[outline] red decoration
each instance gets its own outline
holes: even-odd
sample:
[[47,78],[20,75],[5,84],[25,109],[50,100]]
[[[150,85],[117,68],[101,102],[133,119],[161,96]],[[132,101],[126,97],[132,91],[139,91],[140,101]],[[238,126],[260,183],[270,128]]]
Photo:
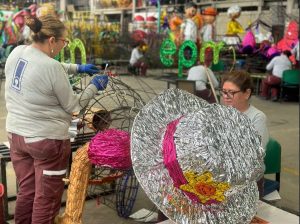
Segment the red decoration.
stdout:
[[139,15],[138,15],[134,17],[134,21],[139,22],[144,22],[145,20],[143,16]]
[[148,16],[146,19],[147,22],[155,22],[157,19],[153,16]]

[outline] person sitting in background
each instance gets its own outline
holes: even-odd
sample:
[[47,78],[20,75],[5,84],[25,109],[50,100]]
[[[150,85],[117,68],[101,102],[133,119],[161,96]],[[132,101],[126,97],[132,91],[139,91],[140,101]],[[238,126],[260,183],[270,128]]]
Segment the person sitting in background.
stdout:
[[278,96],[279,86],[281,82],[283,72],[292,68],[292,64],[289,58],[291,56],[291,52],[287,50],[286,50],[282,52],[280,56],[275,57],[267,64],[266,68],[267,70],[272,72],[272,74],[268,75],[266,78],[262,80],[261,90],[261,94],[260,95],[263,99],[267,99],[269,96],[268,91],[269,93],[269,89],[271,89],[271,99],[272,101],[276,101],[278,100]]
[[[196,95],[201,98],[209,102],[210,103],[215,103],[216,101],[211,89],[208,89],[207,86],[210,86],[210,83],[212,88],[218,88],[219,84],[219,83],[213,72],[208,68],[202,65],[196,65],[189,69],[188,74],[187,80],[192,80],[196,81]],[[208,75],[211,81],[211,84],[208,78]]]
[[10,145],[10,154],[18,185],[18,190],[14,216],[15,224],[48,223],[54,223],[54,220],[60,209],[62,195],[64,191],[64,182],[61,180],[65,177],[71,153],[70,137],[68,131],[72,117],[72,113],[81,111],[96,94],[106,88],[109,77],[96,75],[91,80],[90,84],[79,94],[75,94],[69,81],[68,74],[84,73],[93,74],[98,73],[99,69],[92,64],[82,65],[61,63],[53,58],[69,43],[66,39],[67,30],[64,24],[55,17],[48,15],[38,17],[29,17],[25,19],[26,25],[32,30],[32,45],[19,45],[11,52],[6,61],[5,68],[5,98],[7,111],[6,128]]
[[299,59],[299,53],[300,55],[299,50],[299,39],[297,43],[291,51],[291,52],[295,57],[296,61],[295,68],[298,69],[300,68]]
[[[225,74],[222,79],[221,85],[222,103],[227,106],[230,106],[235,108],[239,111],[245,114],[251,121],[255,129],[261,137],[262,146],[266,149],[267,144],[269,140],[269,134],[267,126],[267,118],[265,114],[254,106],[250,104],[250,98],[252,94],[253,90],[253,85],[252,80],[250,75],[244,71],[240,70],[239,71],[235,71]],[[263,190],[264,182],[262,177],[257,183],[259,189],[260,199],[263,195]]]
[[[147,46],[144,42],[140,42],[136,47],[135,45],[131,53],[129,69],[134,68],[135,71],[140,69],[140,75],[145,76],[146,76],[146,74],[148,66],[146,62],[145,63],[144,55],[147,50]],[[135,73],[137,72],[132,72]]]

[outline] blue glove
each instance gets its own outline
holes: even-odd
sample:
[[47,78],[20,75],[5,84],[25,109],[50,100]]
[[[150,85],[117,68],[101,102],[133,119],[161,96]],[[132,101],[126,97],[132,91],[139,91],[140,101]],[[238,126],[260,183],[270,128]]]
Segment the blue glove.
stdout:
[[103,90],[105,89],[108,83],[108,76],[106,75],[98,75],[92,78],[94,79],[91,80],[91,84],[94,84],[98,90],[98,91]]
[[92,64],[85,64],[81,65],[78,65],[77,71],[80,73],[86,73],[90,75],[92,75],[96,73],[99,73],[100,70],[94,65]]

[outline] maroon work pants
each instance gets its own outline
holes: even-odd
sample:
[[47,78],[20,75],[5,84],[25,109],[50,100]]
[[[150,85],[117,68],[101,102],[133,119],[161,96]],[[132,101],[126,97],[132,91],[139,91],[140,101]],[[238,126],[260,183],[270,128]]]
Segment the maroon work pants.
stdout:
[[205,100],[210,103],[216,103],[216,100],[211,90],[210,89],[207,89],[203,90],[197,90],[196,93],[197,96]]
[[136,62],[133,66],[139,69],[140,69],[141,73],[140,75],[143,76],[147,75],[146,74],[147,69],[148,67],[146,63],[142,61],[137,61],[139,62]]
[[10,153],[14,169],[17,177],[18,189],[15,212],[15,224],[53,224],[55,216],[58,214],[60,207],[61,199],[64,189],[64,183],[62,179],[65,175],[71,150],[69,140],[56,140],[46,139],[29,143],[25,138],[16,134],[9,134],[8,138],[10,143]]
[[270,90],[271,88],[271,98],[273,98],[278,97],[278,93],[280,84],[281,82],[281,78],[278,77],[273,75],[269,75],[264,79],[262,80],[261,91],[261,96],[264,97],[268,97],[269,88]]

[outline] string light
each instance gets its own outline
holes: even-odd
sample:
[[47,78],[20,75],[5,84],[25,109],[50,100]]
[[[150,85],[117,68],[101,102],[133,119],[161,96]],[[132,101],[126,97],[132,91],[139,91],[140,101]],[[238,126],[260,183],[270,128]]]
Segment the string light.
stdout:
[[208,41],[204,43],[203,44],[200,51],[200,61],[203,62],[204,62],[205,56],[205,51],[207,48],[211,48],[213,51],[213,62],[214,64],[218,64],[219,60],[219,55],[222,48],[224,47],[225,43],[226,42],[222,42],[224,41],[218,42]]
[[[182,77],[183,73],[183,66],[188,68],[189,67],[193,66],[195,64],[197,57],[197,48],[196,44],[192,41],[191,40],[187,40],[180,46],[179,53],[178,73],[178,77]],[[187,47],[191,49],[191,57],[190,59],[186,59],[185,55],[185,51]]]
[[[69,49],[70,55],[70,63],[71,63],[75,64],[76,60],[75,59],[75,52],[76,48],[78,48],[80,52],[81,58],[81,64],[86,64],[86,52],[85,47],[83,43],[80,39],[76,38],[71,41],[68,38],[69,43],[66,49]],[[60,52],[60,60],[61,62],[65,62],[64,49],[64,47]]]
[[161,47],[160,48],[160,59],[162,63],[162,64],[168,67],[172,66],[174,62],[172,55],[174,55],[177,49],[175,43],[170,39],[165,39],[162,43]]

